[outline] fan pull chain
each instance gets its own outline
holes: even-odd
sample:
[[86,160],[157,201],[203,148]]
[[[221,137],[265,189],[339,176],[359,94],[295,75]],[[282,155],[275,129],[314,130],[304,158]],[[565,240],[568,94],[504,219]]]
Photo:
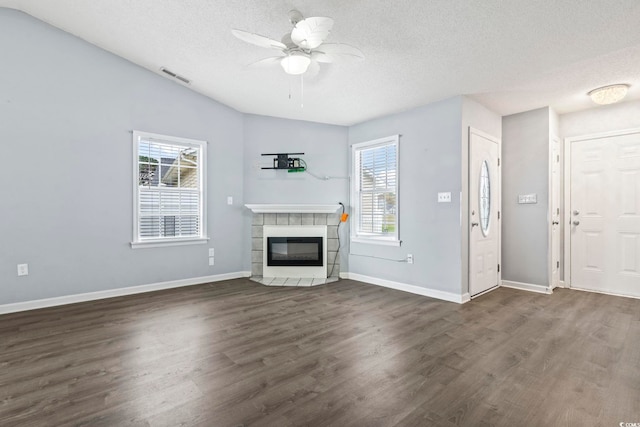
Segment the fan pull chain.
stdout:
[[[300,103],[301,108],[304,108],[304,76],[305,75],[301,74],[301,94],[300,92],[301,98],[301,105]],[[289,79],[289,88],[288,99],[291,100],[292,98],[292,79]]]

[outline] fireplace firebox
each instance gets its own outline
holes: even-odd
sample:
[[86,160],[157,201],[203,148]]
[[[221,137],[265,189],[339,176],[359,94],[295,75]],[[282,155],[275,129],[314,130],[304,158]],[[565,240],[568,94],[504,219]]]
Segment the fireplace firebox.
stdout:
[[264,225],[262,243],[263,277],[284,278],[327,278],[327,225]]
[[323,266],[323,237],[267,237],[267,266]]

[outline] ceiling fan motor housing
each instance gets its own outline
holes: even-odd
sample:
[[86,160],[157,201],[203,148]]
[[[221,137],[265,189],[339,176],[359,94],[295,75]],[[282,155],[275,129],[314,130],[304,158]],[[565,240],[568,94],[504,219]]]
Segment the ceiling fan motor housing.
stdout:
[[294,10],[289,11],[289,20],[291,24],[295,26],[297,23],[304,19],[303,15],[299,11],[294,9]]

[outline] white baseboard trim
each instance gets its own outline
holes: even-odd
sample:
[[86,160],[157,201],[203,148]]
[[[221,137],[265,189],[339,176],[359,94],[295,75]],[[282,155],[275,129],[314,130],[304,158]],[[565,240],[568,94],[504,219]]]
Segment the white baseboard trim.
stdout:
[[502,280],[501,286],[504,287],[516,289],[523,290],[531,292],[547,294],[551,294],[553,292],[545,286],[512,281]]
[[5,314],[63,305],[136,294],[181,287],[246,277],[250,277],[251,273],[247,271],[236,272],[178,280],[121,288],[57,297],[0,305],[0,314]]
[[346,279],[350,279],[389,288],[415,294],[434,298],[442,300],[461,304],[470,300],[468,293],[461,295],[443,291],[431,289],[413,285],[363,275],[355,273],[341,272],[339,277]]
[[640,299],[640,296],[629,295],[604,291],[595,290],[579,288],[575,287],[569,287],[569,289],[578,291],[595,293],[612,296],[628,298],[636,299]]

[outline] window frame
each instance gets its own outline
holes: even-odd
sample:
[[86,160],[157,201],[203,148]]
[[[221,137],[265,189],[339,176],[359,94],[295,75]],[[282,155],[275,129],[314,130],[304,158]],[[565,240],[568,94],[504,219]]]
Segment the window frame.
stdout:
[[[352,144],[351,149],[351,203],[353,211],[350,238],[351,242],[392,246],[401,246],[400,233],[400,197],[399,193],[400,183],[400,176],[399,163],[400,156],[399,135],[392,135],[383,138]],[[395,165],[396,176],[395,189],[396,226],[393,234],[388,234],[368,233],[360,231],[360,189],[361,185],[360,180],[360,172],[358,158],[359,153],[364,150],[374,148],[387,146],[394,145],[396,150]]]
[[[200,244],[206,244],[209,240],[207,232],[206,186],[207,168],[207,141],[158,134],[135,130],[132,132],[133,158],[133,238],[131,244],[132,249]],[[177,146],[191,147],[199,149],[198,168],[199,194],[199,236],[179,237],[166,237],[147,239],[141,239],[139,232],[140,210],[139,167],[139,140],[149,140]]]

